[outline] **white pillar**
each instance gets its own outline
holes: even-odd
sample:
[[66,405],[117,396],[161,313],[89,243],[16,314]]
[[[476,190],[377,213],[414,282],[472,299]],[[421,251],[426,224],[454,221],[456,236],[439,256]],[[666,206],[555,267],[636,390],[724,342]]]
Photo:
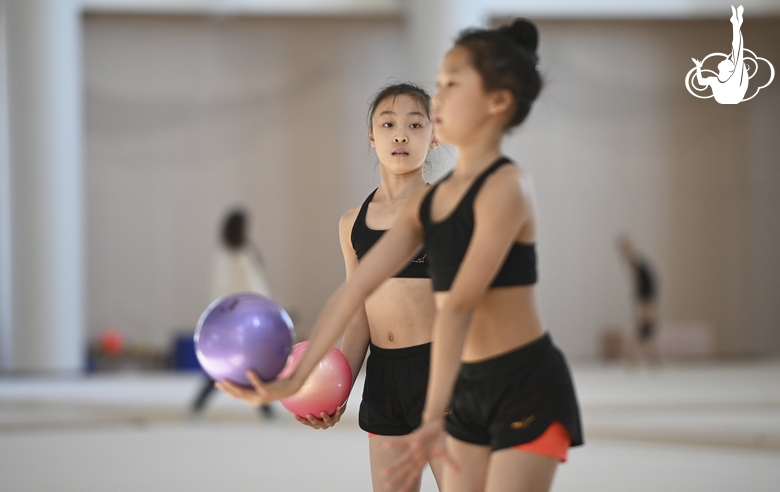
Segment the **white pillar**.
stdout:
[[83,201],[81,89],[81,35],[79,7],[75,0],[13,0],[5,3],[10,153],[10,177],[11,337],[10,361],[3,361],[12,371],[79,371],[84,365],[83,246]]
[[483,1],[477,0],[405,0],[405,5],[407,20],[408,59],[410,63],[409,72],[412,81],[422,84],[425,88],[433,91],[436,74],[443,55],[451,48],[455,39],[461,30],[471,27],[486,27],[487,15]]
[[11,351],[12,347],[11,328],[11,286],[10,217],[10,163],[8,127],[7,80],[7,61],[5,17],[5,8],[4,1],[0,0],[0,372],[10,371],[11,367]]
[[[435,80],[439,65],[444,55],[453,45],[454,41],[463,29],[473,27],[485,27],[488,20],[484,2],[477,0],[405,0],[407,23],[407,57],[410,80],[421,85],[432,94],[435,90]],[[426,173],[426,181],[435,182],[452,168],[457,157],[456,149],[441,145],[433,155],[434,167]]]

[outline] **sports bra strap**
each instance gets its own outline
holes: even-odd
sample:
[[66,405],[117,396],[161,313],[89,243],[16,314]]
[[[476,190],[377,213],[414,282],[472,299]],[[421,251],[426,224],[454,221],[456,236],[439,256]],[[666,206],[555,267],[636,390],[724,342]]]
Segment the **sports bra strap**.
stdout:
[[463,203],[467,202],[467,197],[472,199],[473,204],[473,199],[479,191],[486,180],[492,173],[500,167],[511,162],[507,157],[501,157],[481,173],[474,181],[464,197],[461,201]]
[[367,228],[366,222],[366,218],[368,206],[378,189],[378,188],[369,194],[367,198],[363,203],[356,218],[356,224],[362,223]]
[[[473,202],[473,198],[481,188],[484,182],[495,170],[504,165],[513,162],[509,159],[502,156],[482,172],[474,181],[453,210],[451,214],[455,213],[457,209],[466,203]],[[421,202],[420,211],[420,219],[422,224],[427,224],[431,223],[431,205],[433,193],[441,183],[448,179],[452,175],[451,171],[430,188]]]

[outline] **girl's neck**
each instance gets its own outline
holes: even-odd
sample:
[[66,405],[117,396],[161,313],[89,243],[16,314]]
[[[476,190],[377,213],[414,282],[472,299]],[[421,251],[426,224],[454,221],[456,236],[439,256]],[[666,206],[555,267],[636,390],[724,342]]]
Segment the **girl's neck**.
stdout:
[[460,177],[468,179],[481,172],[492,163],[496,161],[502,154],[500,147],[502,135],[496,135],[491,138],[485,139],[477,139],[457,146],[458,151],[458,155],[453,173]]
[[417,171],[404,174],[394,174],[387,171],[380,163],[380,171],[381,181],[375,196],[375,198],[391,202],[391,203],[405,198],[417,190],[427,185],[423,177],[422,173]]

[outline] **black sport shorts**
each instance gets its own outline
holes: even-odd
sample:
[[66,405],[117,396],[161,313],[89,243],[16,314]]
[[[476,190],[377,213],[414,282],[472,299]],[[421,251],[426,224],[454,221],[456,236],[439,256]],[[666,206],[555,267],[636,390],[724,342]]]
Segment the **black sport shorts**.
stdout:
[[554,421],[558,421],[566,427],[571,437],[571,446],[577,446],[583,443],[578,405],[571,377],[562,353],[553,345],[549,334],[545,335],[536,340],[513,351],[485,361],[462,364],[449,413],[446,422],[446,430],[452,437],[468,443],[489,446],[495,451],[530,442],[539,437]]
[[391,436],[396,436],[409,434],[420,425],[425,399],[429,372],[430,350],[431,343],[398,349],[386,349],[370,344],[370,351],[366,366],[366,378],[359,413],[359,424],[362,429],[373,434]]

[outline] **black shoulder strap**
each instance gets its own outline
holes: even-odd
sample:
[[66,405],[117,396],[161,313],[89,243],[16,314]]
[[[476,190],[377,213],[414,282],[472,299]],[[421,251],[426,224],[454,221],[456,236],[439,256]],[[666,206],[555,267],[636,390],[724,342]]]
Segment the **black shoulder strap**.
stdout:
[[420,205],[419,218],[424,227],[425,226],[430,223],[430,211],[432,196],[434,191],[438,186],[446,177],[436,183],[428,189]]
[[371,192],[363,203],[356,218],[355,224],[361,221],[364,226],[367,213],[367,209],[375,194],[378,188]]
[[364,232],[367,228],[365,220],[367,212],[368,205],[372,200],[377,190],[376,188],[366,199],[361,206],[361,207],[353,225],[350,237],[354,249],[356,240],[356,234],[364,234]]
[[459,206],[465,208],[469,217],[473,220],[473,203],[479,191],[488,177],[499,168],[504,165],[511,162],[511,160],[505,157],[501,157],[497,160],[486,169],[476,178],[460,203]]
[[506,164],[511,163],[511,160],[506,157],[502,156],[491,165],[487,169],[482,172],[474,182],[469,193],[474,193],[475,196],[477,191],[478,192],[481,187],[486,179],[495,171],[502,166]]

